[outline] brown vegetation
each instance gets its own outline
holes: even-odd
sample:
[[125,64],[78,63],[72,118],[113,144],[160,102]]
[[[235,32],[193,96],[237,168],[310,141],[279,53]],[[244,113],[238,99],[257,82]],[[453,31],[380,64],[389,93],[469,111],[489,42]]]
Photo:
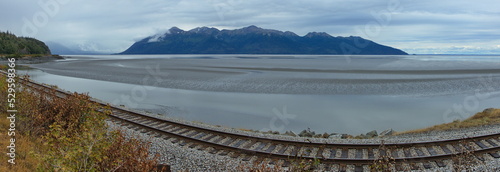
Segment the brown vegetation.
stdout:
[[500,124],[500,109],[495,109],[489,108],[491,109],[486,109],[482,112],[477,113],[474,115],[462,121],[460,120],[456,120],[452,122],[443,124],[436,125],[431,127],[420,129],[396,133],[396,135],[400,134],[404,134],[421,133],[433,131],[441,131],[457,129],[475,127],[490,125]]
[[[105,122],[108,113],[98,105],[89,101],[89,96],[81,94],[74,94],[65,98],[56,98],[54,91],[43,90],[34,88],[21,88],[17,84],[16,99],[16,109],[20,112],[16,113],[16,165],[7,164],[7,157],[1,156],[0,171],[153,171],[157,163],[157,157],[149,155],[150,144],[136,139],[125,137],[120,131],[110,131]],[[6,112],[6,88],[5,77],[1,76],[0,81],[0,96],[5,98],[0,100],[0,112]],[[1,122],[2,128],[6,128],[11,123],[4,117],[8,114],[3,113]],[[11,139],[3,131],[0,139],[5,140]]]

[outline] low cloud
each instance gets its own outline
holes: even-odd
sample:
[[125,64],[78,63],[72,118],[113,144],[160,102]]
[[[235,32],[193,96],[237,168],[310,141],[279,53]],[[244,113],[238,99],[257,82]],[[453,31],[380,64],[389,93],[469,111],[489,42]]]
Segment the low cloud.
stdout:
[[[111,0],[64,0],[39,0],[35,2],[30,0],[18,0],[5,3],[0,7],[0,30],[8,30],[18,35],[24,35],[22,30],[26,20],[33,21],[37,13],[46,13],[46,8],[37,3],[64,2],[68,3],[60,3],[57,12],[53,16],[49,15],[46,26],[37,28],[38,32],[33,36],[42,40],[70,44],[92,45],[97,49],[118,52],[123,51],[136,41],[146,37],[164,32],[174,26],[187,30],[197,27],[204,26],[215,27],[221,29],[231,29],[254,25],[265,28],[291,31],[301,35],[313,31],[326,32],[335,36],[361,35],[357,29],[364,28],[371,23],[378,22],[377,17],[389,16],[388,20],[376,35],[371,34],[370,39],[383,44],[397,47],[412,53],[424,53],[438,49],[448,49],[457,53],[472,52],[467,49],[452,49],[451,46],[468,46],[479,47],[486,52],[498,52],[489,48],[498,46],[500,22],[500,11],[497,7],[498,2],[489,0],[467,1],[433,1],[427,0],[417,1],[403,0],[371,1],[367,0],[351,1],[307,0],[289,1],[279,1],[257,0],[253,1],[235,0],[173,0],[169,1],[159,0],[146,0],[142,1],[128,0],[115,1]],[[424,47],[418,48],[411,48],[417,42],[424,42],[429,45],[428,51]],[[394,6],[398,6],[397,10],[391,11]],[[483,42],[495,43],[488,45]]]

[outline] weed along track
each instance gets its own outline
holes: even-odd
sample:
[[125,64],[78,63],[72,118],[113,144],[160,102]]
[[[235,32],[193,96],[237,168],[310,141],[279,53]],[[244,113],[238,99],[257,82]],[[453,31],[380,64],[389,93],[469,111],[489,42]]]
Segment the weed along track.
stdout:
[[[108,105],[99,101],[94,101],[105,107],[109,107],[111,113],[109,119],[121,125],[150,135],[168,140],[180,146],[238,159],[246,161],[262,162],[286,167],[299,160],[318,161],[322,164],[317,167],[322,170],[343,171],[370,171],[370,168],[377,168],[382,167],[386,164],[390,164],[391,168],[398,171],[433,169],[450,166],[454,164],[468,162],[480,163],[500,159],[500,133],[485,135],[478,135],[460,139],[443,140],[423,142],[387,143],[382,142],[361,144],[338,143],[334,140],[326,140],[322,142],[312,139],[292,137],[274,138],[256,134],[241,132],[228,132],[221,129],[160,118],[144,113],[126,109],[122,107]],[[55,90],[58,97],[71,96],[66,92],[30,81],[21,80],[24,86],[42,88],[46,90]]]

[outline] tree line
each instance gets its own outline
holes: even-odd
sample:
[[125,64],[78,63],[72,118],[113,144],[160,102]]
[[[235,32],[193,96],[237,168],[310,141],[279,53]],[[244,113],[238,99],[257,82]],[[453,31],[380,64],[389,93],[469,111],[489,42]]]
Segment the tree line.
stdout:
[[47,45],[43,42],[33,38],[23,37],[18,37],[12,33],[0,31],[0,54],[51,54],[49,49]]

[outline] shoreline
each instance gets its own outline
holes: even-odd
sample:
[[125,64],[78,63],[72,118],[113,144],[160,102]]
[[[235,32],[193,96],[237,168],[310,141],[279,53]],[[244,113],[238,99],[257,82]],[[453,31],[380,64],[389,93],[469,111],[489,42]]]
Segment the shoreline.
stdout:
[[[348,138],[333,137],[329,138],[304,137],[296,136],[292,136],[284,134],[274,134],[267,132],[257,131],[238,128],[226,127],[224,126],[208,124],[196,121],[191,121],[162,115],[154,114],[140,110],[132,109],[127,107],[119,106],[121,108],[131,111],[154,117],[186,124],[215,130],[232,132],[234,133],[266,138],[291,140],[308,142],[329,143],[342,143],[379,144],[383,142],[388,144],[395,143],[412,143],[416,141],[420,142],[444,140],[468,138],[473,135],[486,135],[500,133],[500,123],[484,125],[485,126],[478,126],[445,130],[440,130],[418,133],[410,133],[398,135],[389,135],[381,137],[365,138],[356,138],[352,137]],[[100,102],[105,102],[98,99],[92,98],[92,100]],[[429,126],[428,128],[433,126]]]
[[7,58],[12,57],[16,58],[16,63],[23,64],[36,64],[54,61],[57,60],[61,60],[65,59],[64,57],[57,55],[40,55],[36,54],[38,55],[0,55],[0,64],[6,64],[7,60],[8,62]]

